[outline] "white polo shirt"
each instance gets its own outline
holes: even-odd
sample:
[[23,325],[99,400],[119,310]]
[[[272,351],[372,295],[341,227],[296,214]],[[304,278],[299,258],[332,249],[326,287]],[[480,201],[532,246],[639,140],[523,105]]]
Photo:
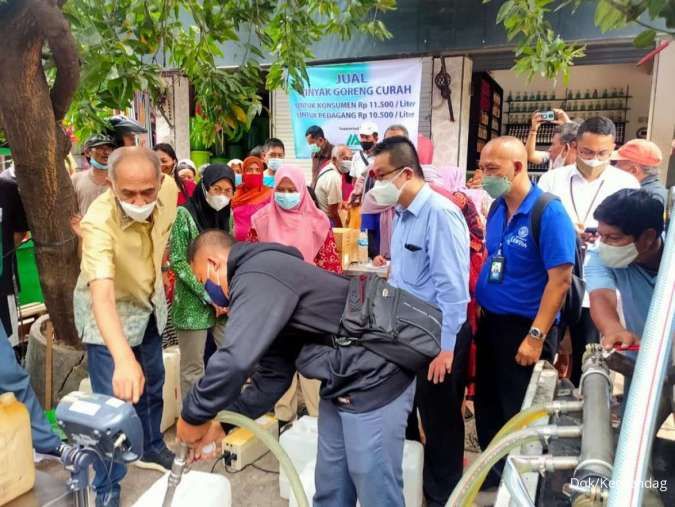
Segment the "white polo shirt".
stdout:
[[352,166],[350,172],[350,177],[357,178],[365,174],[368,167],[373,161],[373,157],[365,154],[363,151],[355,151],[353,155],[352,162]]
[[575,163],[548,171],[541,177],[537,183],[540,188],[546,192],[552,193],[560,198],[573,224],[583,224],[584,228],[597,227],[598,223],[593,217],[595,210],[607,197],[622,189],[631,188],[639,189],[640,185],[637,179],[628,173],[612,166],[608,166],[597,179],[589,182],[577,168]]

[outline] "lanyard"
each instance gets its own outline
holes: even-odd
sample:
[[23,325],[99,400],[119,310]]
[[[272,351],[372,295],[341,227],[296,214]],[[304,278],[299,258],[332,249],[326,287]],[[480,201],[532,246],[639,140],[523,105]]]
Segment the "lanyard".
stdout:
[[572,204],[577,220],[577,222],[585,226],[586,221],[590,213],[602,187],[604,184],[605,180],[602,180],[595,193],[590,204],[589,205],[582,221],[578,212],[574,197],[573,188],[573,180],[574,174],[570,178],[570,195]]

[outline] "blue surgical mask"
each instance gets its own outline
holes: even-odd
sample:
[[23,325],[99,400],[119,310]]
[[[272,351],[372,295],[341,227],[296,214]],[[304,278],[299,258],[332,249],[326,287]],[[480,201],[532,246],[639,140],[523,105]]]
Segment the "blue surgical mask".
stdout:
[[237,186],[241,185],[243,180],[242,179],[242,175],[240,174],[235,174],[235,186]]
[[284,159],[280,158],[272,158],[267,161],[267,165],[269,169],[273,172],[275,172],[285,163]]
[[229,300],[220,285],[220,277],[219,273],[216,269],[217,283],[210,279],[211,266],[210,262],[207,266],[207,278],[204,285],[204,288],[210,298],[212,303],[220,307],[229,307]]
[[264,175],[263,180],[263,185],[270,188],[274,188],[275,177],[271,175]]
[[300,194],[297,192],[288,193],[282,192],[275,192],[274,197],[277,204],[282,208],[286,210],[290,210],[295,208],[299,205],[300,201]]
[[108,166],[106,164],[102,164],[98,162],[92,157],[90,159],[90,165],[96,169],[100,170],[104,170],[106,171],[108,170]]

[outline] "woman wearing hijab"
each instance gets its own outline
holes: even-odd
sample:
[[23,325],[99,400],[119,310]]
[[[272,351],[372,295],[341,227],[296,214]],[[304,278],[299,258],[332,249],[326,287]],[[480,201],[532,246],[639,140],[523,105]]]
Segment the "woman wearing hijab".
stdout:
[[196,188],[196,181],[197,171],[193,162],[189,159],[183,159],[177,162],[174,172],[174,178],[179,189],[178,202],[178,206],[182,206],[185,205],[193,194]]
[[185,182],[178,177],[179,170],[185,169],[186,162],[189,162],[194,168],[194,165],[191,161],[185,160],[178,161],[175,151],[171,145],[167,143],[159,143],[152,148],[158,155],[160,159],[160,168],[163,174],[173,177],[179,189],[177,204],[181,206],[185,204],[194,191],[195,187],[194,181],[190,182]]
[[254,214],[251,220],[251,226],[247,241],[275,242],[297,248],[302,254],[305,261],[332,272],[341,273],[342,269],[329,219],[315,204],[309,195],[305,182],[303,171],[298,167],[286,165],[281,167],[275,175],[274,197],[273,201]]
[[272,198],[273,190],[263,185],[263,174],[265,166],[263,161],[257,157],[249,156],[243,161],[242,168],[242,182],[237,188],[231,204],[234,221],[234,238],[238,241],[242,241],[246,239],[249,233],[251,226],[251,217],[270,202]]
[[176,276],[175,292],[172,308],[172,318],[176,329],[181,356],[180,365],[182,394],[186,395],[194,383],[203,375],[204,367],[203,356],[208,329],[213,329],[214,340],[218,346],[223,342],[225,320],[220,318],[225,315],[228,302],[216,296],[212,298],[203,284],[199,283],[193,274],[188,261],[188,250],[191,243],[201,232],[210,229],[219,229],[229,233],[230,209],[230,201],[234,193],[235,183],[235,174],[227,165],[208,165],[202,174],[202,178],[193,195],[185,205],[178,208],[170,239],[170,264]]
[[[249,242],[274,242],[297,248],[306,262],[338,274],[342,273],[341,260],[338,255],[334,236],[327,216],[315,205],[308,192],[303,172],[300,168],[286,165],[278,169],[275,175],[274,200],[252,216],[252,225],[248,237]],[[296,373],[289,389],[275,405],[275,415],[282,423],[294,420],[297,414],[298,402],[298,385],[302,391],[308,414],[314,417],[318,416],[320,382],[316,380],[309,380]]]

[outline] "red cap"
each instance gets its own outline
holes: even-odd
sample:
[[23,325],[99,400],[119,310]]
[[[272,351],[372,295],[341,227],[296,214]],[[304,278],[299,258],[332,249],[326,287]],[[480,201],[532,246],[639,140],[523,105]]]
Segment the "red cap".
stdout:
[[613,153],[611,160],[625,160],[645,166],[658,166],[662,160],[662,153],[658,146],[654,143],[643,139],[633,139],[626,143]]

